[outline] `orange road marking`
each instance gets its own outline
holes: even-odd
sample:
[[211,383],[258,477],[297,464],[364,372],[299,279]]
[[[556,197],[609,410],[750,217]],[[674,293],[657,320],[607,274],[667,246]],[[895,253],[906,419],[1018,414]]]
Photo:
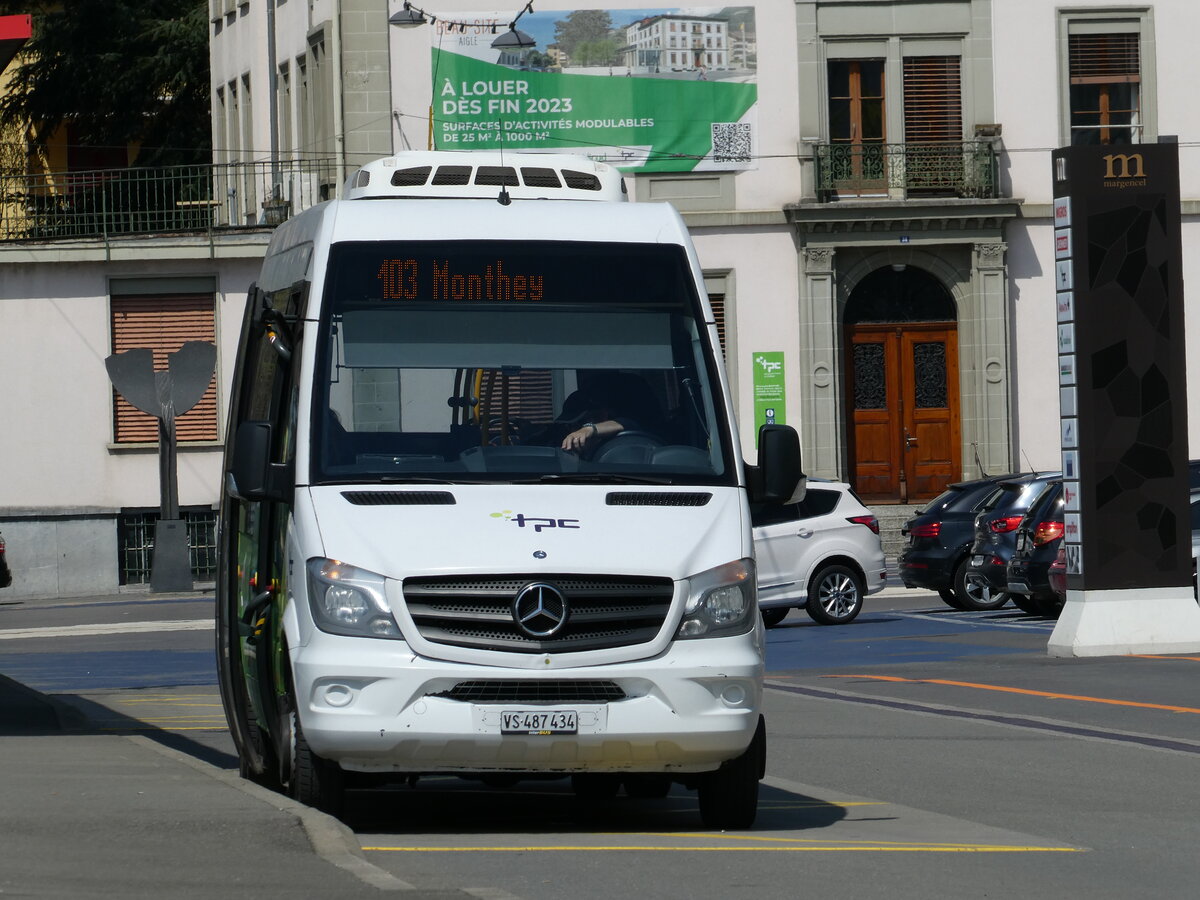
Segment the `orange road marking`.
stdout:
[[900,683],[921,683],[963,687],[1000,692],[1042,697],[1052,699],[1061,699],[1104,704],[1109,705],[1161,710],[1184,713],[1200,714],[1200,708],[1196,708],[1078,695],[985,684],[938,679],[913,679],[895,676],[865,675],[823,675],[822,678],[853,678]]
[[1191,661],[1200,662],[1200,657],[1164,655],[1136,654],[1129,654],[1133,658],[1156,659],[1165,659]]

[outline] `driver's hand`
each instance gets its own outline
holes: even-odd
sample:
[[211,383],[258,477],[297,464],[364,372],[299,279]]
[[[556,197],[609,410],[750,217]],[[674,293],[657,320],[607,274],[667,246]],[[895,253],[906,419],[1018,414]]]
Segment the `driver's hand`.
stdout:
[[565,437],[562,443],[561,448],[566,451],[575,452],[582,450],[595,431],[594,426],[586,426],[572,432]]

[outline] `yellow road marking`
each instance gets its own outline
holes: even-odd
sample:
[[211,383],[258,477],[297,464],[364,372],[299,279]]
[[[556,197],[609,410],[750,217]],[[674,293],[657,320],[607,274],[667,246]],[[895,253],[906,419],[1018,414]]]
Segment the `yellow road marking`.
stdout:
[[1132,658],[1155,659],[1174,660],[1193,661],[1200,662],[1200,657],[1188,656],[1157,655],[1147,654],[1129,654]]
[[532,852],[577,851],[734,852],[923,852],[956,853],[1086,852],[1080,848],[995,845],[940,845],[936,844],[886,845],[844,843],[821,846],[804,845],[790,846],[678,846],[656,845],[547,845],[483,846],[479,847],[423,846],[362,846],[362,850],[368,852]]
[[822,678],[862,679],[898,683],[931,684],[964,687],[976,689],[1041,697],[1052,699],[1061,699],[1110,705],[1196,714],[1200,714],[1200,708],[1188,707],[1069,694],[995,685],[939,679],[913,679],[895,676],[871,675],[823,675]]

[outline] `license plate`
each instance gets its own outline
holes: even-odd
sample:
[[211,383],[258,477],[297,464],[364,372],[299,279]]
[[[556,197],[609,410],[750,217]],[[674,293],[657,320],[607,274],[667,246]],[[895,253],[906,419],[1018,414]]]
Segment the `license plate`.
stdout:
[[537,735],[560,734],[574,734],[578,732],[578,713],[574,710],[539,711],[535,710],[507,710],[501,712],[501,734],[526,734]]
[[982,567],[984,563],[984,555],[975,555],[972,557],[971,564],[974,567]]
[[1028,542],[1028,536],[1026,532],[1022,532],[1017,535],[1016,542],[1016,550],[1025,550]]

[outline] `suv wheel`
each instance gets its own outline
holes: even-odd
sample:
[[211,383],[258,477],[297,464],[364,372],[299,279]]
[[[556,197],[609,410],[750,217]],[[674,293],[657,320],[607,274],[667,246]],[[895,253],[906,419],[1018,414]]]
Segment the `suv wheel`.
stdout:
[[955,589],[964,609],[980,611],[997,609],[1005,605],[1009,599],[1008,593],[994,589],[984,576],[977,572],[971,570],[969,559],[964,559],[957,569],[955,577]]
[[818,624],[829,625],[845,624],[854,620],[863,607],[863,587],[861,578],[847,566],[835,564],[822,568],[812,580],[806,605],[806,611]]

